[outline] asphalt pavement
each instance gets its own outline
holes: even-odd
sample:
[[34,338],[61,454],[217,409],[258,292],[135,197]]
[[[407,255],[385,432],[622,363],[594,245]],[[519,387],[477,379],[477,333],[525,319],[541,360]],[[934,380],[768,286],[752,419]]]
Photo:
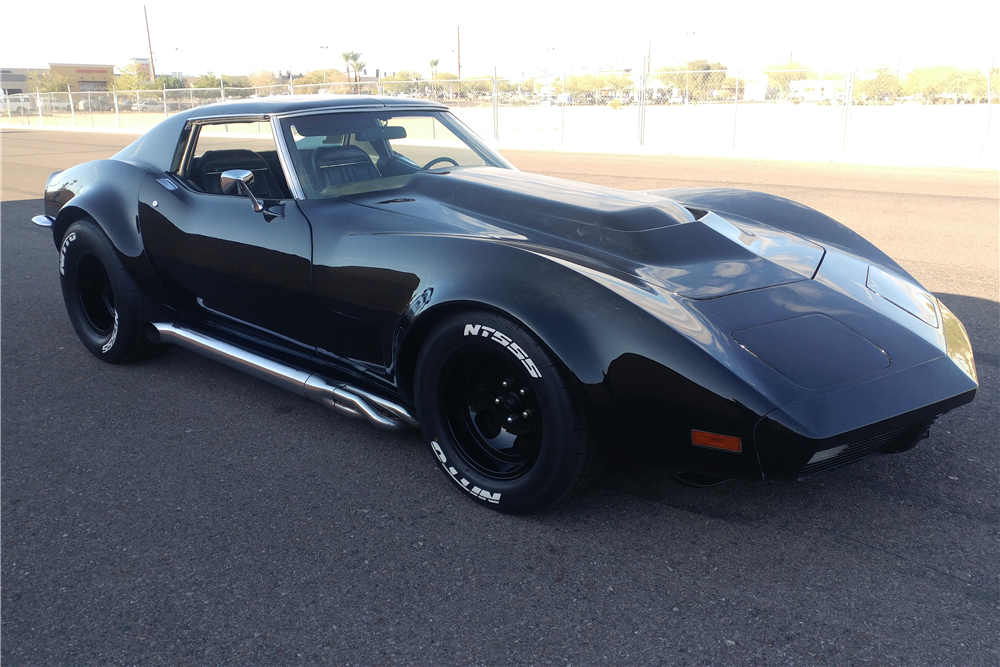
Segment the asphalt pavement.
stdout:
[[521,169],[632,189],[721,184],[775,192],[818,207],[868,236],[941,297],[965,322],[976,349],[981,389],[976,401],[943,417],[929,439],[907,453],[866,460],[814,482],[795,484],[735,482],[703,490],[678,486],[666,474],[617,458],[605,476],[579,498],[529,517],[504,516],[478,507],[443,476],[417,431],[388,434],[177,348],[138,363],[108,366],[85,352],[66,317],[58,282],[58,255],[49,233],[31,224],[49,171],[113,154],[132,138],[123,135],[5,130],[2,134],[0,409],[0,575],[0,659],[4,665],[575,665],[997,665],[1000,661],[997,434],[1000,430],[997,172],[663,157],[504,152]]

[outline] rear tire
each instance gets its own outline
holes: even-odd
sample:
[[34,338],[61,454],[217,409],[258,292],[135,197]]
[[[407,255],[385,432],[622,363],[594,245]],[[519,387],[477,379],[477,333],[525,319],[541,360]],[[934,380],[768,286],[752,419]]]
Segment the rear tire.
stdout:
[[143,331],[146,320],[146,299],[122,263],[112,243],[92,219],[86,218],[73,223],[66,231],[60,249],[60,276],[63,295],[69,317],[81,341],[90,352],[103,361],[116,363],[142,356],[151,346]]
[[450,479],[484,506],[508,513],[526,513],[550,507],[579,491],[597,477],[603,466],[605,449],[588,426],[582,393],[531,333],[497,315],[484,312],[471,312],[447,318],[429,335],[418,356],[415,380],[416,413],[425,438],[430,442],[432,453]]

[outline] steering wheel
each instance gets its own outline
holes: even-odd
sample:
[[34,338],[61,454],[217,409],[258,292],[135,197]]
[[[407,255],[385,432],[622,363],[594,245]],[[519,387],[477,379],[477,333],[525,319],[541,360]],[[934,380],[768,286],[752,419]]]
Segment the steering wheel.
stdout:
[[421,170],[426,170],[439,163],[443,162],[447,162],[452,164],[453,166],[458,167],[459,163],[455,160],[449,157],[440,157],[433,159],[423,166]]

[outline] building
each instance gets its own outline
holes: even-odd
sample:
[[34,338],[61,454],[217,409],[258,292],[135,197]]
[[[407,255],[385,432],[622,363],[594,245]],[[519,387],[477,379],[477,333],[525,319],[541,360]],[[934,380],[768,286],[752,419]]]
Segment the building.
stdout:
[[76,64],[65,64],[49,63],[51,73],[63,76],[67,79],[70,90],[74,92],[103,91],[109,89],[109,84],[114,80],[114,65]]
[[2,68],[0,71],[0,89],[6,94],[14,95],[15,94],[34,92],[30,87],[27,81],[28,76],[33,73],[43,73],[47,70],[41,69],[19,68]]

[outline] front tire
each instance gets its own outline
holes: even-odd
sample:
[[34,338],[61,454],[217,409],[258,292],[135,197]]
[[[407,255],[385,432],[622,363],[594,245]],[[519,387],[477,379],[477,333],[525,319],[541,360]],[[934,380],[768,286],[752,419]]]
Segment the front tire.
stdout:
[[143,331],[145,323],[145,298],[120,260],[114,247],[108,238],[92,219],[82,219],[69,226],[60,245],[60,276],[63,295],[69,317],[81,341],[90,352],[103,361],[116,363],[141,356],[150,346]]
[[497,315],[484,312],[471,312],[447,318],[429,335],[418,356],[415,380],[415,399],[418,421],[436,459],[450,479],[480,503],[506,513],[526,513],[550,507],[582,489],[599,474],[604,460],[604,448],[588,426],[582,393],[531,333]]

